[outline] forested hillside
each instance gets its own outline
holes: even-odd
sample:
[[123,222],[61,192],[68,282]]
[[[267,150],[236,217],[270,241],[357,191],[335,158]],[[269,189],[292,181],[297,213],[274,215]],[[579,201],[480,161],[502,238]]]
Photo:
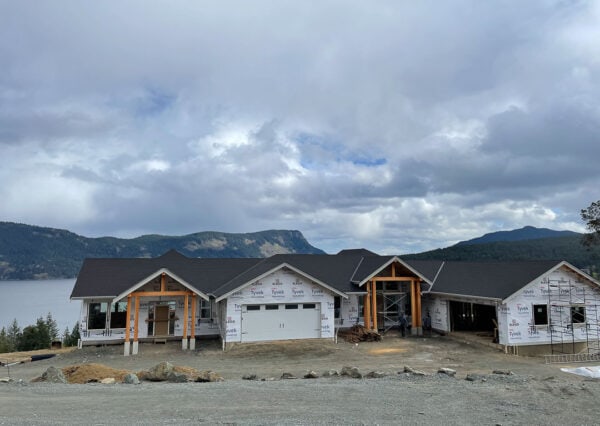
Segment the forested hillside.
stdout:
[[156,257],[174,248],[186,256],[211,258],[226,257],[265,257],[279,253],[324,253],[319,249],[311,246],[299,231],[281,230],[273,230],[241,234],[232,234],[217,232],[203,232],[181,236],[146,235],[131,239],[123,239],[111,237],[89,238],[64,230],[5,222],[0,222],[0,280],[63,278],[75,277],[85,257]]

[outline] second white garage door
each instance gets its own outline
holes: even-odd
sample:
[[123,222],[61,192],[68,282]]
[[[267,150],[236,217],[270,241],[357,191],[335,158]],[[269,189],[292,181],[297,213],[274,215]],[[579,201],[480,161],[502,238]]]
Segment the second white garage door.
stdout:
[[321,337],[321,319],[319,303],[290,303],[286,304],[254,304],[242,306],[242,320],[241,324],[242,336],[242,342],[294,339],[317,338]]

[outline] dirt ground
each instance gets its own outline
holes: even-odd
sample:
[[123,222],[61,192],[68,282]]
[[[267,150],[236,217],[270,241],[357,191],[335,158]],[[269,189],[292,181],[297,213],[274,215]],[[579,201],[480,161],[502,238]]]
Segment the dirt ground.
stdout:
[[[60,352],[55,358],[10,366],[11,383],[0,383],[0,424],[165,424],[201,423],[216,424],[479,424],[596,424],[600,422],[600,381],[587,379],[560,371],[565,365],[546,365],[542,358],[517,357],[478,345],[458,342],[448,337],[406,338],[389,335],[382,341],[355,344],[327,341],[294,341],[234,346],[223,353],[220,342],[199,340],[196,351],[181,351],[180,342],[164,344],[141,344],[138,356],[123,357],[123,346],[87,347],[69,352]],[[150,368],[163,360],[176,365],[217,372],[226,379],[220,383],[143,383],[139,385],[67,384],[29,383],[51,366],[61,368],[79,364],[96,363],[120,370],[137,371]],[[356,366],[364,374],[373,371],[385,372],[387,377],[375,379],[354,379],[343,377],[308,379],[301,378],[310,369],[320,373],[332,369],[339,370],[344,366]],[[429,374],[424,377],[401,373],[406,365]],[[442,366],[457,371],[455,378],[437,374]],[[297,380],[278,380],[285,371],[301,377]],[[259,381],[241,380],[245,374],[257,374]],[[493,370],[511,370],[515,375],[492,374]],[[0,367],[0,377],[9,375],[7,367]],[[465,381],[467,375],[475,380]]]

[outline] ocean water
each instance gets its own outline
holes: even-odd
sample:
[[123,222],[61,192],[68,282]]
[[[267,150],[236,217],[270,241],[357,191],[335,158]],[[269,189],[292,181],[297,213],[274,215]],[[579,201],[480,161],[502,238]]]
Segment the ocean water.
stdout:
[[76,279],[61,279],[56,280],[8,281],[0,281],[0,329],[11,325],[13,320],[16,319],[21,329],[36,322],[37,318],[46,316],[49,311],[57,322],[61,336],[67,325],[70,331],[77,320],[78,322],[81,306],[81,300],[70,301],[69,297]]

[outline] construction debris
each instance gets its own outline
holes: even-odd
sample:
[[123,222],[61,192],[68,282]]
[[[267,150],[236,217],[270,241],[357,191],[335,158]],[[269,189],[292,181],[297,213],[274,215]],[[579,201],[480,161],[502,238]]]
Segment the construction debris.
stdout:
[[376,331],[368,329],[361,325],[357,324],[348,329],[338,331],[338,336],[350,343],[366,342],[377,341],[382,341],[382,336]]

